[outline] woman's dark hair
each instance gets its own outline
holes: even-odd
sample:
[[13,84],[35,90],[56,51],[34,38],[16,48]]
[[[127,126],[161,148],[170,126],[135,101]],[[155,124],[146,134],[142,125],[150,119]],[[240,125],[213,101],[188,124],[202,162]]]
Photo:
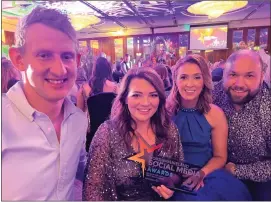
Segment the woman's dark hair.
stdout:
[[158,65],[154,67],[154,69],[160,76],[164,84],[164,87],[165,89],[169,89],[171,87],[169,79],[167,67],[166,66],[162,64],[158,64]]
[[107,60],[106,58],[100,57],[99,57],[96,62],[95,66],[94,67],[92,76],[89,82],[90,87],[92,88],[92,93],[95,94],[99,93],[103,91],[103,87],[106,80],[108,80],[112,81],[112,70],[110,64]]
[[[126,101],[129,91],[129,87],[132,80],[136,78],[145,80],[153,86],[157,92],[159,97],[159,105],[157,110],[151,118],[151,126],[155,133],[157,138],[167,138],[170,124],[170,119],[169,114],[165,107],[166,102],[166,98],[163,83],[159,75],[151,68],[138,68],[129,70],[122,80],[118,95],[114,101],[113,106],[111,112],[111,119],[116,125],[117,129],[124,138],[127,146],[131,144],[131,137],[130,133],[135,135],[136,125],[135,121],[131,117]],[[131,126],[135,126],[134,128]]]

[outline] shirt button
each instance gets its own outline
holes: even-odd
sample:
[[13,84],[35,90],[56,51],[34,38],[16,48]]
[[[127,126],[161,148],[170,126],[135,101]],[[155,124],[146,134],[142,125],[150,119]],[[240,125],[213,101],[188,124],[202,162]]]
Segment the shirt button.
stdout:
[[232,155],[235,156],[235,154],[236,153],[232,152]]
[[233,130],[236,128],[232,127]]

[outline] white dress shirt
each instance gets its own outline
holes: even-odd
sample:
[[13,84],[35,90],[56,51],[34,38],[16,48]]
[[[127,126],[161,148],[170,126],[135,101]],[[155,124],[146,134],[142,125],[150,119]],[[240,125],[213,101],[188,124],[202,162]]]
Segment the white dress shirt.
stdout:
[[74,183],[76,176],[83,175],[85,159],[85,142],[87,126],[87,119],[84,113],[76,107],[66,98],[64,102],[64,118],[61,127],[60,144],[53,125],[48,116],[43,113],[39,112],[30,106],[24,94],[22,87],[22,83],[18,81],[7,93],[2,96],[2,196],[2,200],[74,200]]

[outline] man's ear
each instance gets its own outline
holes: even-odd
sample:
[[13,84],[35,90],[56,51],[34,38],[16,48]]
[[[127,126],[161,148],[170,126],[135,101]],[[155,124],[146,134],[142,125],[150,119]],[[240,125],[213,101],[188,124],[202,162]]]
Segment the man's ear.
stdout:
[[25,67],[24,65],[22,56],[19,49],[17,48],[12,47],[10,48],[9,49],[9,56],[11,61],[14,66],[15,67],[20,71],[25,71]]
[[80,64],[81,54],[78,53],[76,57],[78,58],[76,58],[77,66],[78,67],[80,67]]

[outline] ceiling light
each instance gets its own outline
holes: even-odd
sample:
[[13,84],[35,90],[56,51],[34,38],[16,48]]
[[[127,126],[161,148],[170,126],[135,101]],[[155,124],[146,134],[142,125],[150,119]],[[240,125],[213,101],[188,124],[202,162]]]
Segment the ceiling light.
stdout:
[[93,15],[74,15],[70,14],[69,17],[70,17],[71,23],[76,31],[79,30],[80,30],[87,27],[87,26],[96,24],[100,22],[101,20],[101,19]]
[[188,7],[187,11],[190,13],[197,15],[207,15],[209,19],[217,18],[224,14],[225,13],[243,8],[244,7],[248,4],[248,1],[203,1],[194,4]]
[[111,33],[110,31],[111,35],[116,36],[122,36],[127,35],[127,29],[120,29],[120,30],[112,32]]

